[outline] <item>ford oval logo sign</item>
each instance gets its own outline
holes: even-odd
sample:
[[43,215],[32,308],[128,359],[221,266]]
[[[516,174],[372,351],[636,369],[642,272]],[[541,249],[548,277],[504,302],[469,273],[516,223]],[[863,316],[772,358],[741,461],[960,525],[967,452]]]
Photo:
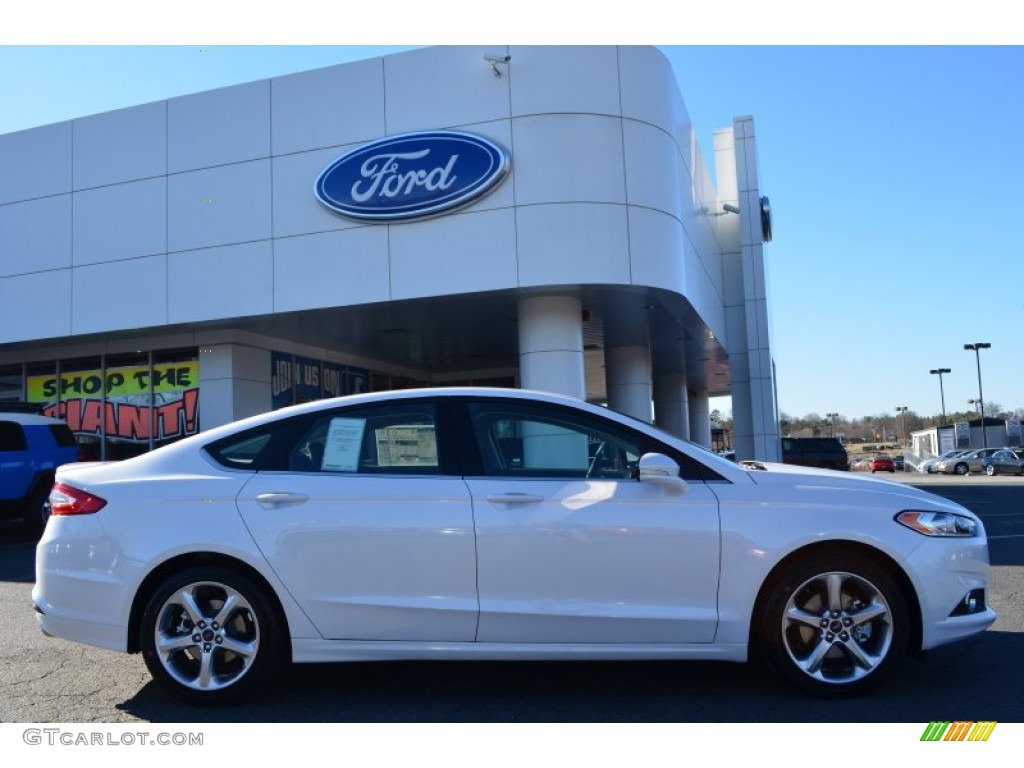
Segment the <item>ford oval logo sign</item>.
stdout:
[[509,159],[505,152],[495,144],[478,136],[460,132],[436,131],[393,136],[371,143],[344,155],[328,166],[320,175],[315,184],[315,194],[322,203],[335,212],[355,219],[381,221],[408,219],[434,215],[462,206],[492,190],[508,173]]

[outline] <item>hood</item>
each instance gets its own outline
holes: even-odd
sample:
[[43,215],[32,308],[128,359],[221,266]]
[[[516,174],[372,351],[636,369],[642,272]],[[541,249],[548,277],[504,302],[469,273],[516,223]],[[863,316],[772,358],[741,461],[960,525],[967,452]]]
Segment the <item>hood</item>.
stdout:
[[873,493],[901,500],[900,504],[906,507],[926,505],[930,508],[964,512],[964,507],[945,498],[904,483],[848,472],[769,462],[756,462],[757,468],[748,469],[748,475],[757,485],[767,488],[787,487],[797,491],[848,492]]

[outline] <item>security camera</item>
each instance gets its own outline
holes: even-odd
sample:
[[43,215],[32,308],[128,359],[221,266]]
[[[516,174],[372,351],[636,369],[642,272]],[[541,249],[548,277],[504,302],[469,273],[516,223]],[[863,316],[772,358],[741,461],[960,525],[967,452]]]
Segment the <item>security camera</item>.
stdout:
[[498,64],[506,64],[510,61],[511,57],[510,55],[488,54],[483,55],[484,60],[490,64],[495,77],[502,77],[502,72],[499,68]]
[[725,212],[730,213],[736,214],[740,214],[740,208],[736,206],[731,204],[725,203],[722,207]]

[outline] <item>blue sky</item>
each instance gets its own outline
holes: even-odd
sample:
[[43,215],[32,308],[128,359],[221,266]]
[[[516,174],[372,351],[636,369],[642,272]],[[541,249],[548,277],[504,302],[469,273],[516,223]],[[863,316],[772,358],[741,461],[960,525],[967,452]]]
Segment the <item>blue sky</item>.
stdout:
[[[772,201],[776,238],[766,246],[780,409],[794,416],[835,411],[847,417],[892,413],[903,404],[925,416],[941,412],[939,381],[927,371],[939,367],[953,369],[944,379],[947,410],[961,409],[979,393],[975,355],[963,349],[965,342],[991,342],[981,356],[985,400],[1010,409],[1024,406],[1024,359],[1018,339],[1024,334],[1024,267],[1019,209],[1024,187],[1024,47],[952,46],[661,46],[670,60],[706,155],[713,130],[730,125],[734,115],[754,115],[758,133],[762,190]],[[173,96],[396,51],[401,47],[204,45],[181,46],[0,46],[0,134]]]

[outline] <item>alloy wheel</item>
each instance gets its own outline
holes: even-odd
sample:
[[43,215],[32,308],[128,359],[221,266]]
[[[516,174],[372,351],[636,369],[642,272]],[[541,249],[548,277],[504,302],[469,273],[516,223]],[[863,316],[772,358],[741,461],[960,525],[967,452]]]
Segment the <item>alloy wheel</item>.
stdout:
[[260,650],[260,626],[252,606],[242,594],[230,586],[222,583],[202,581],[185,585],[166,598],[158,611],[154,631],[154,648],[160,664],[166,673],[181,685],[199,691],[214,691],[233,685],[249,672]]
[[829,571],[816,574],[802,582],[790,595],[781,613],[780,631],[784,650],[794,670],[804,677],[806,684],[839,689],[853,687],[876,672],[889,658],[894,642],[894,611],[883,590],[866,577],[847,571]]

